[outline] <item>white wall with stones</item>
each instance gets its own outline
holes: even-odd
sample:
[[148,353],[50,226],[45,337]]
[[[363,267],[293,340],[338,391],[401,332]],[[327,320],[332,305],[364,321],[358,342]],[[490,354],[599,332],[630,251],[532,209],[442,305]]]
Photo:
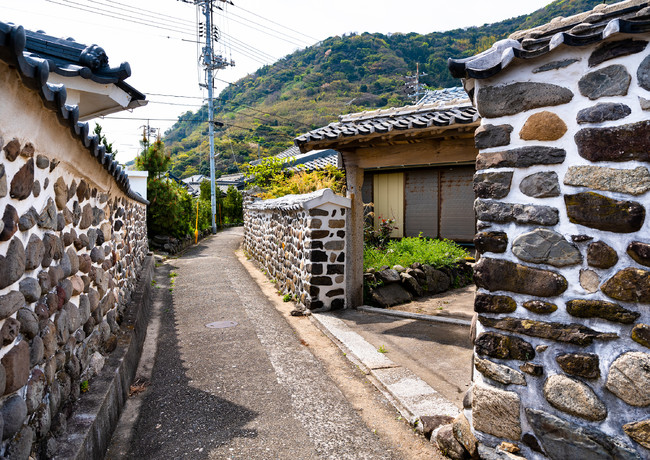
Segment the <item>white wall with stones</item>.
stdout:
[[282,293],[291,293],[300,305],[310,310],[323,310],[345,308],[345,291],[346,221],[351,200],[334,194],[329,188],[303,195],[291,195],[271,200],[260,200],[244,203],[244,247],[248,254],[259,263],[277,283]]
[[515,443],[527,458],[650,458],[650,221],[648,217],[650,181],[650,49],[646,40],[621,34],[590,47],[562,47],[537,59],[515,63],[492,78],[475,80],[475,101],[483,122],[475,135],[479,151],[475,180],[477,227],[476,245],[481,255],[475,268],[477,327],[475,350],[475,382],[466,413],[479,440],[492,448],[504,441]]
[[135,285],[142,262],[148,251],[146,229],[146,205],[130,198],[105,167],[96,160],[82,141],[60,122],[55,112],[43,106],[43,101],[37,92],[24,86],[15,70],[0,61],[0,342],[0,456],[7,458],[27,458],[30,454],[50,459],[56,450],[56,437],[64,435],[67,418],[82,390],[82,382],[89,381],[89,392],[93,388],[92,377],[100,371],[109,353],[117,347],[120,322]]

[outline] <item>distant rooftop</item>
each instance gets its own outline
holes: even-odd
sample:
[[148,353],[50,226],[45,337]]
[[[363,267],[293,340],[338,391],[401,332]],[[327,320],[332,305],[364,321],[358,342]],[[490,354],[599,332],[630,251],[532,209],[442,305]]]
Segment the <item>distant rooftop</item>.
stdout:
[[415,105],[433,104],[437,103],[440,105],[453,105],[468,101],[468,96],[463,87],[452,87],[438,90],[426,90],[424,95],[421,99],[417,101]]
[[355,140],[366,141],[373,138],[385,136],[397,136],[406,132],[412,133],[430,130],[443,129],[459,125],[471,124],[478,120],[478,113],[466,97],[462,102],[454,105],[441,105],[440,101],[429,104],[415,105],[355,113],[340,116],[339,121],[311,131],[296,138],[295,143],[301,150],[307,152],[314,149],[335,148],[343,141],[350,141]]

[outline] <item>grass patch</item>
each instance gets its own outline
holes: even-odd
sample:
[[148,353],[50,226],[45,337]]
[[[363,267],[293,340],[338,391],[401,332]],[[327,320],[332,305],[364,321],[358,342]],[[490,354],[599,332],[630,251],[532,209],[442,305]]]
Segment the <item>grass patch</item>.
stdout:
[[428,264],[436,268],[450,267],[457,262],[470,256],[464,248],[449,240],[435,240],[417,237],[406,237],[399,240],[390,240],[383,249],[369,245],[364,246],[364,272],[371,268],[378,270],[385,265],[391,267],[398,265],[408,267],[414,263]]

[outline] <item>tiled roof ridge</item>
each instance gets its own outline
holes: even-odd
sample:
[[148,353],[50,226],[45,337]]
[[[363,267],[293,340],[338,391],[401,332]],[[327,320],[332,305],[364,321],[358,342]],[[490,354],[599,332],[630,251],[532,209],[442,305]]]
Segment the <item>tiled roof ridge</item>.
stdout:
[[65,104],[67,93],[64,85],[52,85],[47,83],[50,70],[46,60],[24,55],[26,40],[26,35],[23,27],[0,22],[0,59],[16,68],[24,84],[38,93],[46,107],[56,113],[57,118],[62,125],[69,128],[73,136],[79,139],[92,157],[113,177],[117,185],[128,197],[144,204],[149,204],[149,202],[131,189],[127,174],[118,163],[112,159],[111,155],[107,154],[104,146],[100,145],[98,136],[90,134],[89,123],[78,123],[79,113],[78,107]]
[[379,109],[371,111],[365,111],[349,114],[339,116],[339,122],[330,123],[330,125],[341,123],[345,123],[385,118],[391,118],[425,112],[431,112],[438,111],[445,112],[455,108],[461,108],[472,105],[468,98],[454,105],[446,105],[440,102],[435,102],[426,104],[412,105],[408,105],[400,107],[392,107],[385,109]]
[[377,111],[358,118],[339,121],[298,136],[294,141],[295,145],[301,147],[301,151],[305,151],[304,147],[312,143],[336,143],[340,138],[363,137],[387,134],[393,132],[398,134],[408,130],[422,130],[430,128],[438,128],[475,123],[479,117],[477,110],[468,102],[460,106],[451,106],[440,107],[436,104],[417,106],[409,106],[402,108],[407,110],[400,111],[395,109],[382,112],[378,117]]
[[599,5],[593,10],[566,18],[556,18],[546,25],[512,34],[510,38],[496,42],[490,49],[471,57],[460,59],[449,58],[448,65],[451,75],[457,78],[466,78],[483,79],[492,77],[502,71],[515,59],[527,60],[543,56],[561,45],[575,47],[596,44],[616,34],[637,34],[650,32],[650,0],[628,0],[612,5]]

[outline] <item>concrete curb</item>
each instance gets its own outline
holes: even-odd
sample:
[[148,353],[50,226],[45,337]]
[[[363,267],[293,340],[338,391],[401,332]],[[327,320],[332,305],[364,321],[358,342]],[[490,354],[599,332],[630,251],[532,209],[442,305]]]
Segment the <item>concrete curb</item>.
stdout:
[[457,318],[421,314],[394,310],[390,310],[367,306],[363,305],[363,306],[356,307],[357,310],[369,313],[373,313],[409,319],[423,320],[425,321],[466,326],[471,328],[471,321]]
[[421,432],[423,424],[419,423],[422,416],[446,415],[455,417],[460,413],[459,409],[411,371],[393,362],[350,328],[333,313],[323,312],[310,315],[312,322],[322,331],[345,353],[346,357],[368,375],[369,380],[384,394],[406,420]]
[[121,326],[123,333],[119,338],[116,350],[109,355],[101,372],[90,381],[91,391],[80,397],[73,413],[68,420],[68,426],[64,441],[60,439],[55,459],[75,459],[82,460],[103,458],[129,393],[129,388],[136,372],[152,306],[151,284],[154,268],[154,256],[148,256],[144,260],[139,280]]

